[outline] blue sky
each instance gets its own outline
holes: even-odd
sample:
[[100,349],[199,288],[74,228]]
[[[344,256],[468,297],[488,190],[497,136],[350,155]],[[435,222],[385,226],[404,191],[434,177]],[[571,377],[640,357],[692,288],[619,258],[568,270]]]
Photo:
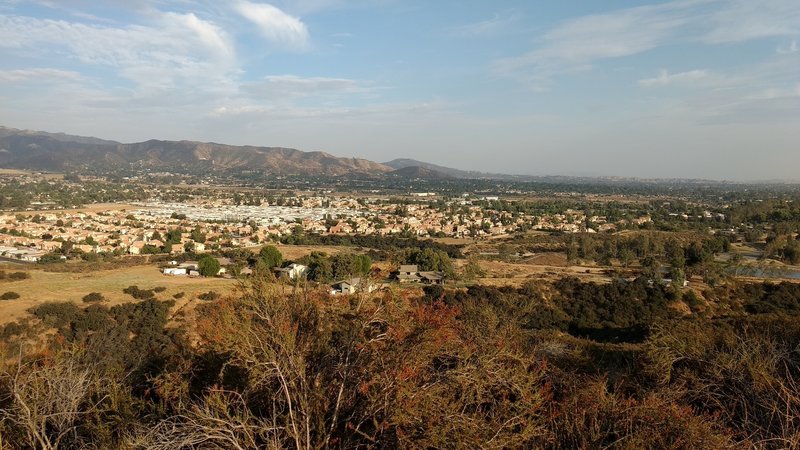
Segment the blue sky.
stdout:
[[399,157],[409,157],[459,168],[508,173],[706,178],[739,180],[800,179],[800,0],[679,0],[663,2],[608,1],[290,0],[261,1],[161,0],[0,0],[0,125],[89,135],[129,142],[157,138],[290,147],[383,161]]

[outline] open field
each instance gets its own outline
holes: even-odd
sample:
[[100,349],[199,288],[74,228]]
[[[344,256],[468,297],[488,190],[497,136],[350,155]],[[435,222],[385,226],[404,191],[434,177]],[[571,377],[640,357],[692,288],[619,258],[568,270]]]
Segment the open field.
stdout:
[[[26,280],[0,282],[0,293],[11,291],[21,294],[19,299],[0,301],[0,325],[14,321],[26,315],[29,308],[47,301],[70,301],[85,305],[81,300],[83,296],[91,292],[101,292],[107,300],[106,305],[112,305],[135,301],[128,295],[121,290],[133,284],[145,289],[162,286],[168,289],[157,298],[168,299],[178,292],[185,292],[185,297],[176,302],[175,310],[192,311],[196,295],[213,290],[222,293],[228,292],[236,285],[236,281],[231,279],[174,277],[161,275],[155,265],[145,265],[80,273],[45,272],[34,265],[26,267],[18,264],[8,264],[3,267],[7,271],[28,270],[32,277]],[[518,287],[531,280],[542,280],[553,281],[566,276],[574,276],[584,281],[603,283],[609,282],[611,278],[607,271],[613,268],[594,265],[572,265],[567,263],[565,255],[560,252],[543,252],[507,262],[494,260],[476,259],[487,275],[476,280],[481,284],[497,286],[509,285]],[[280,245],[276,245],[286,260],[296,260],[314,251],[324,252],[330,255],[356,251],[356,247],[301,245]],[[388,262],[377,262],[373,265],[387,278],[394,267]],[[756,281],[764,278],[753,278],[751,274],[741,273],[737,278]],[[457,269],[467,264],[465,259],[453,261]],[[697,278],[692,280],[693,287],[700,287],[703,283]],[[784,268],[800,270],[800,268],[774,263]],[[257,252],[261,247],[252,247],[252,251]],[[778,275],[769,278],[783,278]]]
[[34,176],[45,179],[63,179],[63,174],[59,173],[43,173],[34,171],[15,169],[4,168],[0,168],[0,175],[13,176]]
[[593,266],[580,266],[546,265],[526,263],[517,263],[494,261],[478,261],[485,272],[487,276],[477,279],[481,285],[504,286],[508,285],[518,287],[531,280],[548,280],[552,281],[567,276],[574,276],[579,278],[583,281],[591,281],[600,283],[610,282],[611,278],[605,272],[605,268]]
[[83,206],[85,207],[66,209],[46,209],[36,210],[14,211],[15,214],[25,215],[27,216],[36,214],[53,213],[79,213],[77,212],[92,213],[111,211],[146,209],[146,207],[142,206],[123,203],[96,203]]
[[87,305],[80,299],[89,292],[101,292],[108,301],[102,303],[109,306],[133,301],[132,297],[123,293],[122,289],[135,284],[143,289],[150,289],[159,286],[167,287],[165,292],[158,294],[158,298],[167,299],[179,292],[185,292],[185,296],[180,303],[188,302],[197,295],[212,290],[219,292],[227,291],[235,285],[236,281],[231,279],[175,277],[162,275],[155,266],[147,265],[90,273],[56,273],[33,270],[29,271],[31,278],[26,280],[0,283],[0,293],[10,291],[20,293],[20,298],[12,300],[0,300],[0,325],[14,321],[26,315],[29,308],[48,301],[72,301],[80,305]]
[[[274,246],[280,251],[283,256],[284,261],[289,261],[298,259],[315,251],[319,252],[323,252],[329,255],[335,255],[341,253],[346,253],[355,252],[357,247],[339,246],[296,245],[269,244]],[[256,246],[252,247],[247,248],[257,254],[263,246]]]

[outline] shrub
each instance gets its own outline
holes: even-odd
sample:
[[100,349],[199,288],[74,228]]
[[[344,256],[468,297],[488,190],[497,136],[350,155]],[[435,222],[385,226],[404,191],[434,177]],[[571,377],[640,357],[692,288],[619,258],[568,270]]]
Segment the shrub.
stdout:
[[185,292],[178,292],[173,295],[173,298],[177,300],[183,298],[185,296]]
[[82,298],[83,302],[90,303],[96,302],[100,302],[105,300],[104,296],[100,293],[97,292],[93,292],[86,295]]
[[45,325],[56,328],[60,328],[74,320],[81,312],[80,308],[71,302],[47,302],[29,310],[33,315],[41,320]]
[[166,291],[166,287],[162,286],[158,286],[152,289],[152,291],[156,293],[160,293]]
[[699,414],[715,418],[735,432],[738,438],[754,441],[753,448],[795,448],[800,431],[800,362],[796,355],[800,342],[800,321],[796,316],[760,315],[721,321],[682,321],[663,326],[647,341],[647,354],[651,361],[649,370],[660,378],[661,385],[671,388],[675,399],[689,405]]
[[12,337],[22,335],[26,333],[31,329],[27,322],[11,322],[0,328],[0,339],[7,340]]
[[220,296],[220,294],[214,291],[211,291],[198,295],[199,300],[212,301],[218,299]]
[[123,289],[123,293],[129,294],[136,299],[149,299],[154,297],[155,295],[153,290],[144,290],[135,285],[133,285]]
[[9,291],[0,295],[0,300],[10,300],[19,298],[21,296],[17,292]]
[[8,274],[8,278],[15,281],[22,280],[30,278],[30,274],[27,272],[15,272]]

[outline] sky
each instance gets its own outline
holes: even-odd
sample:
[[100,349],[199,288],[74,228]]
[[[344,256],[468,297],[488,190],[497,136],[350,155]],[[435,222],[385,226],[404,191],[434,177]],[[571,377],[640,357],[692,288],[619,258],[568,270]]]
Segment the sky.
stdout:
[[800,0],[547,1],[541,0],[228,0],[0,0],[0,125],[134,142],[152,139],[193,140],[242,145],[281,146],[384,161],[403,157],[464,169],[513,174],[701,178],[727,180],[800,180]]

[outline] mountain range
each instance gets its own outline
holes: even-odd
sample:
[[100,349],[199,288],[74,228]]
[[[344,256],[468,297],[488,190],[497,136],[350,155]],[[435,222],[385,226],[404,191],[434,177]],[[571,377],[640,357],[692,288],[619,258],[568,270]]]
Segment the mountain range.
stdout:
[[324,152],[304,152],[296,149],[276,147],[236,146],[205,142],[149,140],[144,142],[127,144],[95,138],[0,127],[0,167],[7,168],[55,171],[94,169],[130,168],[162,170],[185,170],[197,172],[256,171],[279,175],[309,175],[382,174],[394,171],[391,167],[365,159],[337,157]]
[[183,173],[230,173],[259,172],[271,175],[341,176],[346,175],[436,180],[459,179],[486,179],[512,181],[558,183],[693,183],[712,184],[721,182],[709,180],[664,179],[647,179],[623,177],[589,177],[512,175],[461,170],[405,158],[379,163],[365,159],[341,157],[318,151],[308,152],[282,147],[238,146],[207,142],[152,140],[136,143],[124,143],[92,137],[18,129],[0,126],[0,168],[63,172],[61,171],[110,171],[122,169],[168,171]]

